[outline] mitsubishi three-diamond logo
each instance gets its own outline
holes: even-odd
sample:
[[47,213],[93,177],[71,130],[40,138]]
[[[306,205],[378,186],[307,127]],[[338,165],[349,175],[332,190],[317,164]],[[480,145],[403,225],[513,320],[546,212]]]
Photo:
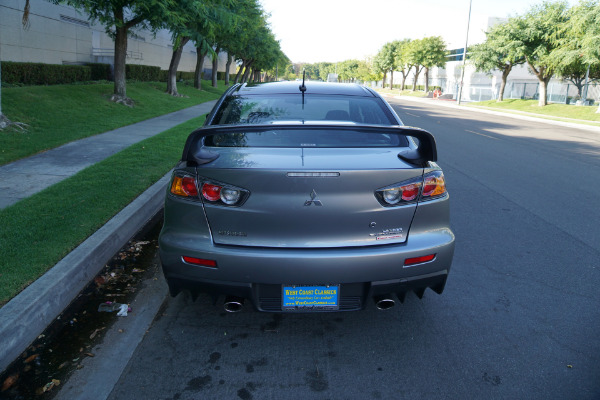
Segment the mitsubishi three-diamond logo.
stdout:
[[309,206],[313,204],[316,206],[322,206],[322,202],[321,201],[317,199],[317,195],[315,190],[313,189],[310,195],[311,200],[309,200],[305,201],[304,206]]

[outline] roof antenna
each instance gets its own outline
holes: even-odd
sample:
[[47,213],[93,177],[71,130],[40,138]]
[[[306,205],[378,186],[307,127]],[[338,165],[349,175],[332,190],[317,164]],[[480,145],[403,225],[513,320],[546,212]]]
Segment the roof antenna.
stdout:
[[302,84],[303,85],[299,86],[300,91],[304,94],[305,90],[306,92],[305,80],[305,76],[306,74],[304,68],[303,71],[303,75]]
[[305,102],[304,95],[306,90],[305,81],[305,76],[306,74],[304,68],[303,71],[303,77],[302,84],[299,88],[302,94],[302,110],[304,110],[304,106]]

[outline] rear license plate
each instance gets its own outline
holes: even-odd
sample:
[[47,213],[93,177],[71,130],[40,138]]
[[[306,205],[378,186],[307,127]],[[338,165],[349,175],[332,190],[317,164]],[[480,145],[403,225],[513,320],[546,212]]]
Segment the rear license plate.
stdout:
[[319,286],[283,285],[282,288],[282,310],[287,311],[308,311],[313,310],[317,311],[334,310],[339,310],[339,285]]

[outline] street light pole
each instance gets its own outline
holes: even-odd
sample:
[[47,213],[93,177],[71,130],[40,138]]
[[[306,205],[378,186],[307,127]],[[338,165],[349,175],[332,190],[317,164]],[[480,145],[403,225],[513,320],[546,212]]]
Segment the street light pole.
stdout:
[[467,28],[466,37],[463,55],[463,63],[462,67],[460,84],[458,94],[457,100],[457,104],[460,105],[461,103],[462,92],[464,83],[464,77],[466,61],[467,54],[468,38],[470,22],[471,12],[472,0],[469,0],[469,8]]

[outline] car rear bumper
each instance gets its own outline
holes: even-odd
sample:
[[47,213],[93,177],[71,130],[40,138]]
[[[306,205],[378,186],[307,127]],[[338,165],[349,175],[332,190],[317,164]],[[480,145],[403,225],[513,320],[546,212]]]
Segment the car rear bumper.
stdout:
[[[340,285],[339,311],[363,309],[370,297],[397,295],[401,302],[408,291],[414,291],[420,298],[427,287],[438,293],[442,292],[450,269],[454,250],[454,234],[447,228],[411,235],[404,244],[326,249],[299,249],[259,248],[215,245],[204,237],[190,238],[188,233],[183,237],[176,232],[163,231],[160,238],[160,255],[164,274],[173,296],[183,289],[217,295],[236,296],[250,300],[258,311],[281,312],[282,285]],[[184,256],[216,261],[216,268],[205,267],[189,264],[183,261]],[[404,266],[404,259],[423,256],[435,253],[435,260],[408,267]]]

